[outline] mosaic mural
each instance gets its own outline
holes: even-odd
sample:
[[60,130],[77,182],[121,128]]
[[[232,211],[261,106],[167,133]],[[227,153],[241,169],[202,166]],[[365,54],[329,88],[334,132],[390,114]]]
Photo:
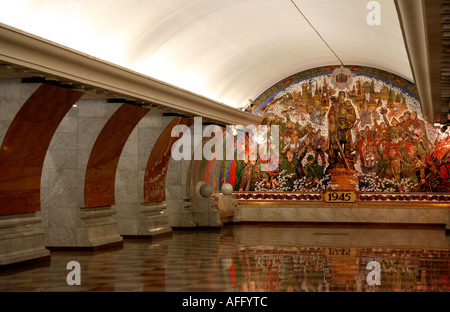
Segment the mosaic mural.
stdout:
[[[191,168],[191,182],[203,180],[210,183],[217,189],[224,183],[231,183],[236,191],[248,191],[319,192],[331,189],[350,189],[357,192],[450,192],[450,131],[442,132],[423,118],[415,85],[395,75],[371,68],[355,66],[340,67],[330,66],[305,71],[284,79],[264,92],[247,110],[264,117],[262,125],[277,125],[279,130],[279,165],[271,171],[264,171],[259,168],[263,161],[257,152],[246,146],[246,158],[236,154],[235,160],[214,160],[195,165],[197,169]],[[237,133],[238,140],[246,133]]]

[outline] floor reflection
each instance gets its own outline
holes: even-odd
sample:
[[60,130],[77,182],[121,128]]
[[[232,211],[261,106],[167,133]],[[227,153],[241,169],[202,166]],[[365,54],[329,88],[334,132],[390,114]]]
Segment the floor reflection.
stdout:
[[228,285],[227,291],[253,292],[258,291],[269,292],[450,292],[449,276],[450,264],[449,239],[442,229],[423,228],[343,227],[295,227],[251,226],[249,227],[236,227],[229,231],[227,236],[222,237],[219,249],[221,274],[222,280],[216,283]]
[[[450,250],[449,246],[450,238],[443,228],[413,228],[367,227],[275,225],[230,225],[217,230],[176,230],[169,236],[153,239],[125,239],[122,249],[99,252],[51,252],[51,265],[29,269],[0,271],[0,291],[93,291],[174,292],[245,292],[249,291],[282,292],[449,292]],[[81,286],[67,286],[66,278],[69,272],[66,267],[68,261],[78,261],[81,266]]]
[[276,292],[284,291],[299,292],[327,292],[331,291],[348,292],[376,291],[389,292],[424,292],[449,291],[449,250],[381,249],[355,248],[309,248],[287,247],[283,248],[269,247],[244,247],[234,253],[232,259],[222,259],[222,265],[225,272],[225,278],[237,291],[253,291]]

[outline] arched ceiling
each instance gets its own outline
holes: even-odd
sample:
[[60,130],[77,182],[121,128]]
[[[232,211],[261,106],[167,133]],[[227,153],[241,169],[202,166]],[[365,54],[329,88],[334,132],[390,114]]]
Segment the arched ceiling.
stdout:
[[381,17],[381,24],[372,26],[367,23],[367,15],[372,11],[366,8],[369,1],[355,0],[294,0],[233,0],[52,0],[0,0],[0,22],[109,62],[201,95],[230,106],[239,108],[247,105],[249,99],[254,99],[271,86],[286,77],[303,70],[325,65],[340,65],[336,55],[346,64],[367,66],[385,70],[414,82],[394,0],[379,0]]

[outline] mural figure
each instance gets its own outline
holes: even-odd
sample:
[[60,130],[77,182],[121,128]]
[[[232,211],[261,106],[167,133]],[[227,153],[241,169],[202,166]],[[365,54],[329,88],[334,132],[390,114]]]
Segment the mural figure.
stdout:
[[256,158],[255,151],[246,151],[251,156],[242,161],[224,162],[223,170],[215,170],[225,182],[233,181],[236,191],[263,191],[319,192],[335,187],[339,179],[333,179],[333,173],[353,175],[357,177],[355,191],[367,192],[450,192],[450,129],[440,132],[422,118],[419,99],[414,85],[396,76],[382,71],[355,66],[351,66],[353,76],[352,83],[342,89],[333,85],[330,73],[334,67],[330,66],[299,73],[280,82],[269,89],[254,101],[249,111],[264,116],[263,124],[268,126],[277,125],[279,130],[278,147],[269,142],[268,154],[278,153],[279,166],[266,171],[261,171],[261,165],[268,162]]
[[249,157],[250,162],[244,169],[240,184],[240,191],[255,191],[257,183],[261,180],[265,182],[265,186],[270,189],[270,185],[267,173],[261,170],[261,163],[257,162],[257,158],[256,154],[252,153]]
[[401,185],[401,165],[402,161],[398,151],[395,146],[391,146],[389,150],[388,155],[383,154],[380,162],[380,167],[379,176],[381,179],[386,178],[386,186],[396,191],[402,191]]
[[286,152],[286,157],[281,165],[280,170],[280,174],[285,177],[286,181],[286,189],[288,190],[292,190],[293,188],[294,182],[298,177],[298,159],[294,158],[294,153],[291,149]]
[[[420,182],[416,172],[424,170],[426,165],[417,157],[417,150],[416,146],[411,144],[412,143],[406,144],[402,144],[400,150],[402,157],[402,166],[401,173],[402,177],[406,178],[409,182],[417,186]],[[403,143],[407,143],[406,141]]]
[[344,91],[340,91],[338,97],[331,97],[332,106],[331,105],[328,117],[328,144],[327,151],[329,156],[330,168],[344,167],[345,169],[353,169],[353,158],[351,154],[353,151],[352,129],[356,122],[356,112],[350,100],[346,100],[346,95]]
[[312,144],[311,144],[315,154],[315,158],[314,161],[316,162],[320,159],[322,166],[326,164],[325,150],[327,145],[327,141],[325,137],[321,135],[321,131],[319,128],[315,133],[314,137],[312,139]]
[[244,155],[244,159],[240,161],[239,157],[236,161],[236,169],[235,174],[236,176],[234,189],[235,191],[239,191],[243,174],[244,172],[245,167],[249,164],[249,157],[248,153],[245,153]]
[[307,162],[304,167],[304,170],[306,178],[306,187],[309,188],[319,183],[319,182],[323,177],[323,167],[321,166],[316,162],[315,161],[315,157],[311,154],[309,154],[306,160]]

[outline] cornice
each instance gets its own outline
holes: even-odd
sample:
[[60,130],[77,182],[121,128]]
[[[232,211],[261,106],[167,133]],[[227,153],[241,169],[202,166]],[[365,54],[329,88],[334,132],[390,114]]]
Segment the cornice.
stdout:
[[194,116],[200,116],[217,122],[223,125],[230,124],[260,124],[262,117],[226,105],[161,81],[79,52],[69,48],[0,23],[0,60],[9,63],[70,81],[113,92],[119,93],[131,98],[167,107]]

